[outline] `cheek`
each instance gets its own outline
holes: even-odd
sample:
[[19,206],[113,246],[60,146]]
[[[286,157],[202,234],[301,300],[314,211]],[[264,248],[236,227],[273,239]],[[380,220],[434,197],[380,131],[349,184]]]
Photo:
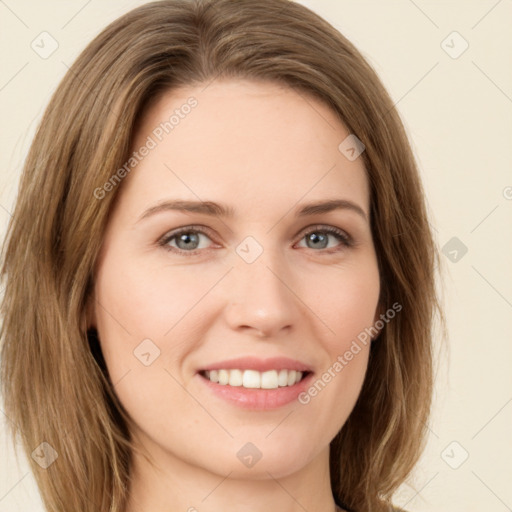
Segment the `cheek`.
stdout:
[[339,274],[339,279],[326,281],[325,293],[315,297],[315,310],[325,324],[334,332],[322,337],[323,347],[327,356],[322,370],[318,372],[311,384],[299,398],[299,403],[317,419],[314,426],[309,427],[312,436],[321,439],[331,440],[346,421],[352,411],[359,396],[366,374],[371,343],[371,337],[368,333],[374,322],[379,296],[379,278],[377,270],[370,265],[365,273],[345,271]]
[[[140,425],[149,424],[169,431],[168,419],[180,411],[186,410],[193,411],[196,419],[201,413],[176,381],[182,381],[181,362],[194,347],[194,339],[190,340],[191,329],[200,322],[197,305],[211,286],[205,276],[179,268],[147,266],[127,258],[117,260],[112,252],[97,272],[95,289],[96,297],[96,319],[101,347],[109,374],[117,395],[130,416]],[[172,432],[179,440],[181,431],[183,436],[191,426],[188,417],[173,425]]]
[[166,266],[162,260],[146,262],[140,259],[131,261],[126,257],[120,261],[110,258],[98,272],[96,283],[96,295],[98,299],[111,315],[124,324],[128,331],[142,332],[146,330],[157,336],[161,337],[198,302],[211,286],[206,273],[177,266]]
[[337,402],[342,406],[339,412],[341,418],[346,416],[356,400],[365,377],[371,343],[372,329],[374,327],[380,291],[378,267],[372,259],[368,264],[356,267],[340,269],[336,276],[332,273],[329,279],[323,279],[324,285],[322,294],[317,294],[311,307],[329,328],[330,334],[323,338],[323,346],[328,356],[323,372],[318,377],[317,389],[331,388],[331,398],[343,396],[343,401]]
[[[97,272],[95,290],[96,303],[95,308],[97,326],[104,356],[113,381],[124,374],[127,370],[140,367],[135,357],[140,345],[155,353],[160,352],[158,367],[169,356],[175,359],[180,357],[179,351],[183,352],[187,349],[186,344],[179,344],[170,351],[167,346],[174,333],[181,332],[194,315],[190,315],[211,287],[210,279],[199,273],[187,271],[182,268],[156,268],[136,262],[132,262],[127,258],[117,258],[112,254],[100,267]],[[146,340],[150,340],[157,348]]]
[[328,337],[329,352],[338,354],[342,351],[347,350],[353,340],[360,336],[360,340],[364,339],[365,330],[373,326],[375,321],[380,291],[379,273],[375,262],[371,259],[368,264],[353,266],[348,266],[323,278],[322,293],[318,293],[314,298],[314,302],[311,307],[330,329],[332,335]]

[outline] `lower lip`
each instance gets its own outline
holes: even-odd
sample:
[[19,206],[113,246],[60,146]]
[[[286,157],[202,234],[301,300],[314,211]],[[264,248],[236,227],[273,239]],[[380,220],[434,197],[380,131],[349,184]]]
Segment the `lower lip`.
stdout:
[[297,400],[298,396],[308,388],[313,377],[313,373],[310,373],[298,383],[291,386],[280,387],[275,389],[252,389],[241,386],[237,386],[223,385],[213,382],[199,374],[197,374],[200,380],[217,396],[241,408],[253,410],[272,410],[289,404]]

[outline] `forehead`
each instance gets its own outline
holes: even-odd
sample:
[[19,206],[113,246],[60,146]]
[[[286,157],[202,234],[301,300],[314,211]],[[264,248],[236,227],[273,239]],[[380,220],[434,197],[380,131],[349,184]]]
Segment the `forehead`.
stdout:
[[125,181],[123,194],[140,205],[170,196],[188,199],[208,199],[237,204],[242,208],[261,206],[260,215],[275,206],[287,204],[291,207],[302,198],[310,201],[328,196],[348,198],[357,201],[368,212],[368,186],[362,158],[351,161],[337,148],[350,134],[334,112],[324,103],[308,95],[277,83],[242,80],[226,80],[166,92],[146,110],[136,131],[132,151],[151,145],[151,149],[136,165]]

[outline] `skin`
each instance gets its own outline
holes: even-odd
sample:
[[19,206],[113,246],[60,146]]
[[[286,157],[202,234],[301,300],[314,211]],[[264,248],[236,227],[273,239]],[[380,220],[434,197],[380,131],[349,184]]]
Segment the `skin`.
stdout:
[[[349,348],[355,337],[379,318],[379,271],[369,223],[369,189],[362,158],[350,162],[337,148],[350,133],[326,105],[286,87],[266,82],[232,80],[167,92],[147,110],[136,132],[133,150],[141,147],[155,128],[193,95],[199,103],[124,179],[118,200],[109,220],[97,266],[90,325],[97,328],[106,363],[118,397],[135,424],[131,432],[140,451],[135,451],[127,511],[210,511],[265,512],[269,510],[322,512],[335,510],[329,478],[329,444],[346,421],[360,392],[368,363],[369,343],[306,405],[295,402],[271,411],[248,411],[225,402],[207,390],[196,370],[216,361],[247,355],[260,357],[287,356],[311,364],[318,379]],[[235,212],[232,219],[167,209],[138,220],[148,208],[168,199],[199,200],[228,204]],[[347,208],[298,218],[294,213],[302,204],[340,198],[358,204],[367,218]],[[176,253],[157,243],[175,229],[193,225],[205,227],[198,246],[183,249],[176,238],[168,243]],[[307,233],[325,234],[321,228],[335,226],[353,238],[350,248],[329,233],[327,246],[308,243]],[[235,250],[247,236],[252,236],[264,251],[249,265]],[[133,353],[144,339],[151,339],[161,354],[147,367]],[[249,441],[261,451],[262,458],[249,469],[235,455]]]

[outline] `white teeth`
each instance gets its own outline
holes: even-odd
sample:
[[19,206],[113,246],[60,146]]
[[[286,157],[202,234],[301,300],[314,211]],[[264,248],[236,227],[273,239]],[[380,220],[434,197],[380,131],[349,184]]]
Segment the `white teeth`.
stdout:
[[245,370],[243,373],[243,387],[248,388],[261,388],[261,376],[260,372],[252,370]]
[[278,385],[281,387],[287,386],[288,382],[288,371],[286,370],[280,370],[278,377]]
[[229,372],[226,370],[219,370],[218,372],[219,384],[225,385],[229,383]]
[[205,371],[205,375],[211,382],[238,387],[243,387],[253,389],[276,389],[279,387],[291,386],[299,382],[303,376],[303,372],[283,369],[278,371],[276,370],[261,372],[253,370],[226,369]]
[[243,375],[241,371],[239,370],[232,370],[230,371],[229,372],[229,385],[232,386],[242,386],[243,382]]
[[270,370],[272,371],[267,371],[262,373],[261,376],[261,388],[266,389],[274,389],[278,388],[278,378],[277,371],[275,370]]

